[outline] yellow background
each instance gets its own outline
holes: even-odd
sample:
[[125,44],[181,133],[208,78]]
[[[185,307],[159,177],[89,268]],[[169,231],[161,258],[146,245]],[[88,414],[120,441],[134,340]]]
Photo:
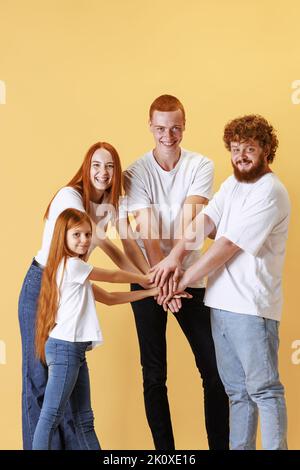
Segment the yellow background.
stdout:
[[[162,93],[174,94],[182,100],[187,112],[187,128],[182,147],[201,152],[214,160],[216,167],[215,190],[231,172],[229,156],[222,143],[223,126],[229,119],[248,113],[260,113],[270,120],[278,130],[280,145],[273,168],[290,192],[293,210],[289,236],[284,281],[285,300],[281,333],[280,366],[282,380],[286,387],[289,416],[289,444],[291,449],[300,449],[299,365],[291,363],[292,342],[300,337],[299,298],[299,190],[300,106],[292,103],[292,82],[300,78],[299,61],[300,3],[296,0],[255,0],[250,2],[235,0],[48,0],[0,0],[0,78],[7,86],[6,105],[0,105],[1,206],[1,307],[0,339],[6,343],[7,364],[0,366],[0,449],[21,449],[21,347],[17,316],[18,294],[27,268],[40,246],[43,226],[42,215],[52,195],[71,178],[81,163],[84,153],[91,144],[101,139],[110,142],[119,150],[124,168],[153,145],[147,126],[147,112],[152,100]],[[100,305],[99,310],[106,344],[89,355],[96,429],[104,449],[152,449],[152,441],[144,413],[138,345],[130,306],[107,307]],[[177,449],[206,449],[201,386],[191,351],[174,318],[170,318],[168,329],[168,387]],[[96,265],[112,266],[99,249],[91,258]]]

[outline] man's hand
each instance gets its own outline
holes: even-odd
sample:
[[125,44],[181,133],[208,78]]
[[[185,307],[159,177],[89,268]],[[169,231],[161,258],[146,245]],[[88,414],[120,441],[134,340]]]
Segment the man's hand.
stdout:
[[173,273],[173,283],[174,281],[173,290],[177,289],[177,284],[182,272],[181,266],[181,262],[170,254],[157,264],[151,268],[149,272],[152,276],[152,281],[156,286],[163,287],[167,281],[170,274]]
[[[175,289],[170,289],[167,296],[165,298],[164,296],[163,303],[165,309],[165,305],[169,303],[172,300],[170,299],[177,298],[179,295],[181,298],[181,294],[184,293],[189,284],[186,273],[184,273]],[[173,284],[174,286],[174,281]]]

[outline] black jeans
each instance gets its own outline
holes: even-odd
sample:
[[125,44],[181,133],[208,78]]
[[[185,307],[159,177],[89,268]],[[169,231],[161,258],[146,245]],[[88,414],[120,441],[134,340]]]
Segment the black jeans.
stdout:
[[[166,336],[167,314],[156,302],[153,297],[132,303],[139,342],[143,375],[145,409],[156,450],[174,450],[175,447],[166,386],[167,372],[166,347]],[[193,299],[182,299],[182,307],[179,312],[174,314],[191,347],[195,357],[196,364],[203,382],[204,394],[205,420],[209,449],[229,450],[229,402],[217,370],[215,352],[210,323],[210,309],[204,305],[203,300],[205,289],[199,288],[188,288],[187,291],[193,295]],[[138,284],[133,284],[130,289],[135,290],[142,289]]]

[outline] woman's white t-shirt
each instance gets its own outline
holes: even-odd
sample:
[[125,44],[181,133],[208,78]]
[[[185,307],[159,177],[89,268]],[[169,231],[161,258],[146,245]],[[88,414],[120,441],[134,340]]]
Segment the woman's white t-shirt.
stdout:
[[103,339],[96,311],[95,301],[91,284],[87,278],[94,267],[76,257],[68,257],[64,269],[64,259],[60,264],[57,271],[56,280],[59,291],[59,304],[56,319],[56,325],[52,330],[49,336],[54,338],[72,342],[85,342],[92,341],[92,348],[102,343]]
[[[65,209],[73,208],[86,213],[83,203],[82,196],[77,190],[72,187],[64,187],[58,191],[51,204],[48,216],[45,223],[42,242],[42,246],[35,258],[41,265],[45,266],[47,262],[54,229],[57,218]],[[108,195],[106,192],[103,199],[100,204],[95,203],[90,201],[89,216],[94,221],[97,226],[97,234],[99,237],[102,232],[105,237],[105,230],[103,229],[100,234],[100,229],[106,227],[108,221],[112,219],[113,215],[114,207],[108,203]],[[94,236],[88,254],[96,247],[95,239]],[[100,220],[101,222],[101,227],[100,226]]]

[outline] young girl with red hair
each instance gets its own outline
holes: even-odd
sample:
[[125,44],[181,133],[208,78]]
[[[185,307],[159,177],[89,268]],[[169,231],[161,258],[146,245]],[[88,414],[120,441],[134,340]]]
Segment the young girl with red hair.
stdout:
[[[94,420],[90,400],[90,389],[88,369],[84,353],[102,342],[102,336],[96,313],[95,300],[110,305],[135,301],[158,294],[159,288],[150,286],[150,276],[121,270],[112,271],[93,267],[85,261],[92,239],[92,225],[87,213],[74,209],[67,209],[58,216],[55,226],[46,266],[43,273],[37,316],[35,342],[37,357],[47,364],[49,371],[43,404],[33,439],[33,450],[50,450],[53,435],[63,417],[68,400],[70,400],[76,432],[81,450],[98,450],[100,446],[94,430]],[[119,292],[109,293],[88,281],[103,281],[115,283],[138,283],[148,286],[150,289],[131,292]]]

